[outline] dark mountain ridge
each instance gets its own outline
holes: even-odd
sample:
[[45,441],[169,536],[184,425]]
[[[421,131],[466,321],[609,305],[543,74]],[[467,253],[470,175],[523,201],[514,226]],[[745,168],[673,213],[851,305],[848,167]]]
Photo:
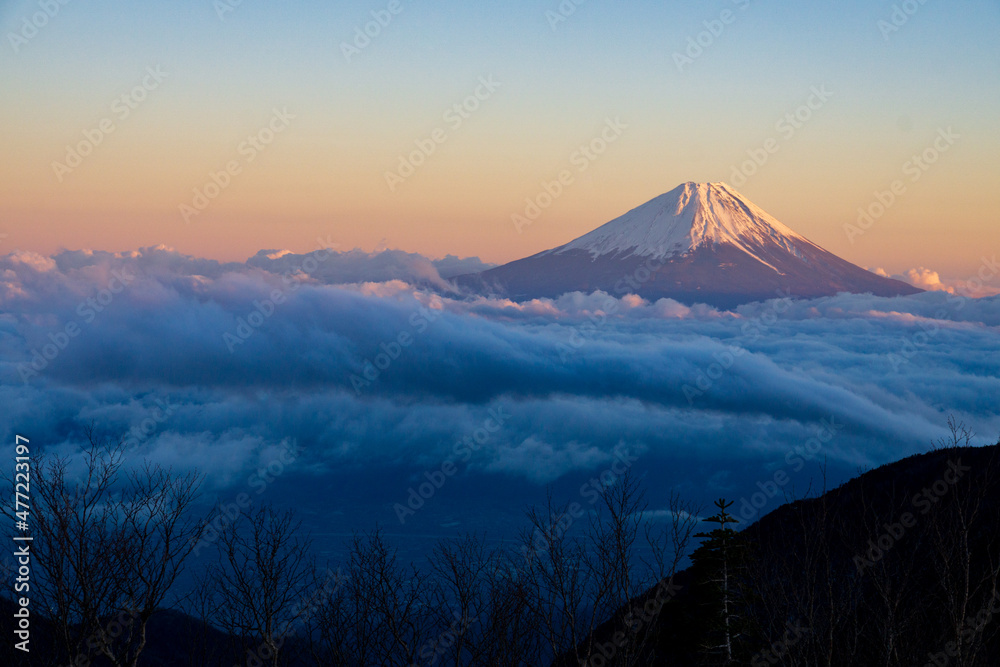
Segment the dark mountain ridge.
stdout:
[[[738,533],[728,560],[730,642],[734,660],[726,662],[718,648],[726,643],[718,595],[719,559],[703,558],[673,578],[670,597],[647,627],[639,628],[638,642],[644,647],[635,664],[678,665],[1000,665],[1000,482],[1000,443],[987,447],[949,447],[914,456],[871,470],[820,496],[783,505]],[[616,633],[626,631],[626,615],[656,599],[655,587],[633,601],[584,641],[577,653],[595,657],[614,647]],[[627,664],[610,657],[603,665]],[[563,659],[557,665],[577,664]]]

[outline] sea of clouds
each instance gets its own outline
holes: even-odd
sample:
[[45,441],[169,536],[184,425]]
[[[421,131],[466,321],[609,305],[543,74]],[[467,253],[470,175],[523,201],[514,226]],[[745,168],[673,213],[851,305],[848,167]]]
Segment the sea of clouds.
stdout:
[[4,405],[3,442],[27,432],[53,453],[77,452],[87,425],[128,438],[130,447],[148,459],[177,469],[197,467],[212,488],[225,489],[293,443],[298,474],[320,476],[360,470],[434,470],[453,452],[456,443],[482,426],[492,409],[507,416],[457,475],[481,475],[538,485],[603,468],[623,446],[643,457],[644,465],[711,471],[687,476],[689,483],[714,493],[741,492],[733,476],[764,477],[829,423],[836,427],[818,456],[843,470],[878,465],[923,450],[947,434],[950,415],[980,434],[979,443],[995,442],[1000,431],[1000,297],[970,298],[940,290],[895,299],[849,294],[803,301],[779,299],[726,311],[663,300],[574,293],[522,303],[460,294],[448,278],[486,266],[477,260],[432,260],[408,253],[317,250],[305,255],[264,250],[244,263],[220,263],[157,247],[124,254],[68,250],[50,257],[19,251],[0,258],[0,404]]

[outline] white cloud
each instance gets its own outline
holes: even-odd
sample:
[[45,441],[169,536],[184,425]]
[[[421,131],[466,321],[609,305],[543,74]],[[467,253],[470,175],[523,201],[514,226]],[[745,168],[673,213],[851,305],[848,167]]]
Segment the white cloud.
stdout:
[[[256,257],[246,264],[221,264],[160,249],[145,249],[136,254],[66,252],[51,258],[20,254],[0,257],[0,399],[10,415],[2,428],[31,424],[43,440],[56,444],[80,440],[83,427],[94,419],[109,431],[125,432],[143,420],[142,408],[160,397],[182,406],[140,444],[150,458],[168,464],[201,466],[219,483],[237,480],[259,451],[291,438],[304,448],[302,467],[320,472],[348,465],[432,465],[447,456],[457,439],[481,425],[488,410],[503,405],[514,415],[474,461],[477,470],[541,482],[600,465],[617,444],[645,446],[650,457],[694,458],[725,453],[726,460],[783,453],[810,436],[809,425],[831,416],[846,427],[825,453],[844,464],[879,463],[918,449],[943,434],[949,411],[989,438],[1000,432],[1000,419],[981,397],[1000,394],[1000,360],[997,356],[1000,298],[970,300],[942,291],[892,298],[847,294],[791,303],[778,312],[772,303],[745,304],[734,311],[602,294],[571,294],[521,303],[426,292],[400,277],[335,286],[303,277],[241,347],[230,353],[222,338],[284,283],[280,273],[302,256]],[[80,301],[104,289],[110,274],[131,266],[138,277],[87,324],[78,313]],[[82,329],[37,376],[23,383],[18,369],[72,321]],[[388,362],[369,385],[356,392],[351,380],[382,352]],[[684,391],[705,379],[709,386],[692,400]],[[390,346],[403,332],[413,340],[403,350]]]

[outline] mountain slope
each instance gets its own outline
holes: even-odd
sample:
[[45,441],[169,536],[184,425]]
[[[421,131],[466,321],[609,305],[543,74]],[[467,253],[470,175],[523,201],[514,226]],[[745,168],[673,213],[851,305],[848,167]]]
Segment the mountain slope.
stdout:
[[903,282],[880,277],[836,256],[794,232],[724,183],[692,183],[688,182],[562,246],[477,274],[458,277],[457,282],[464,288],[501,295],[517,300],[555,296],[572,291],[590,292],[600,290],[619,296],[631,292],[649,299],[668,297],[686,303],[703,302],[722,307],[787,295],[806,298],[850,292],[892,296],[922,291]]
[[[872,665],[1000,665],[1000,565],[996,535],[1000,527],[1000,444],[984,447],[966,447],[957,437],[953,446],[910,457],[867,472],[818,497],[787,503],[743,529],[735,542],[731,564],[735,664]],[[650,623],[640,628],[643,648],[639,664],[674,665],[722,665],[716,652],[705,648],[717,645],[718,573],[710,567],[694,565],[673,577],[670,597]],[[616,633],[627,632],[627,614],[655,599],[657,589],[651,589],[631,602],[580,643],[582,647],[614,647]],[[553,663],[558,667],[580,663],[565,657]],[[609,652],[594,648],[592,655]]]

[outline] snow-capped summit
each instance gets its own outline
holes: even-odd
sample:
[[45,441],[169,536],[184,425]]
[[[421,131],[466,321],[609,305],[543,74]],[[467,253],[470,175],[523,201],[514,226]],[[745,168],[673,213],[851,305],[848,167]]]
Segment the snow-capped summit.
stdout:
[[460,285],[519,299],[557,296],[568,291],[604,291],[617,296],[629,292],[648,298],[670,297],[683,302],[702,302],[725,307],[786,294],[801,297],[830,295],[843,291],[883,295],[911,294],[922,291],[907,284],[876,275],[839,258],[787,227],[726,184],[688,182],[557,248],[471,276],[460,277]]
[[588,251],[593,257],[609,254],[622,254],[658,258],[684,255],[700,246],[727,243],[752,254],[755,247],[773,244],[794,253],[794,242],[810,243],[745,198],[725,183],[700,183],[688,182],[642,205],[563,246],[549,252],[560,253],[578,249]]

